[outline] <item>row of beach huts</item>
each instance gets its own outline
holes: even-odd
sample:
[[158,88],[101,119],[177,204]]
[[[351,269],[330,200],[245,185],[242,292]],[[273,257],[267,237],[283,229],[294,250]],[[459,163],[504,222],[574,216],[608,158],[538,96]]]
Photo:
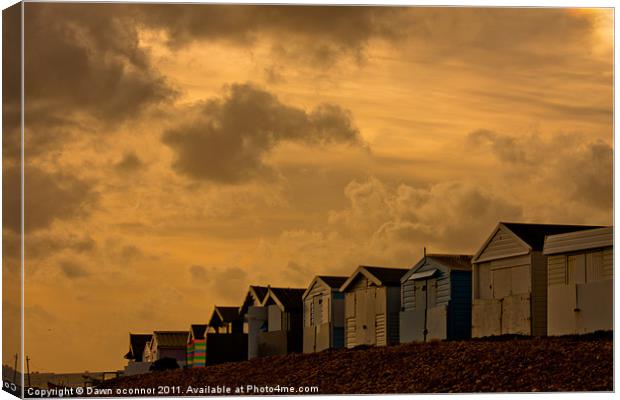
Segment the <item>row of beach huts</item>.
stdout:
[[360,266],[349,276],[315,276],[305,288],[283,288],[267,286],[250,286],[241,304],[233,306],[215,306],[207,323],[191,325],[188,331],[155,331],[149,334],[130,334],[125,375],[146,373],[152,363],[164,357],[175,358],[180,366],[194,367],[296,352],[316,352],[331,348],[350,348],[361,345],[383,346],[418,341],[463,339],[506,334],[542,336],[585,333],[613,329],[613,227],[511,223],[500,222],[474,255],[458,254],[426,254],[409,269]]

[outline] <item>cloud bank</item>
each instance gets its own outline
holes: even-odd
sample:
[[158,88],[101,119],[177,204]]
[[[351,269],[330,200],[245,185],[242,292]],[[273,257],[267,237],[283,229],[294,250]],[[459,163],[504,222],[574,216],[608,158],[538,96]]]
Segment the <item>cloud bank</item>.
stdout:
[[221,183],[237,183],[271,175],[274,170],[264,162],[265,156],[279,144],[288,141],[314,146],[323,146],[334,144],[362,145],[359,130],[355,127],[350,112],[336,105],[327,103],[321,104],[309,111],[282,103],[276,95],[250,84],[231,84],[221,98],[210,99],[199,106],[196,114],[189,122],[168,130],[163,134],[163,142],[174,150],[175,156],[173,167],[176,171],[193,179]]

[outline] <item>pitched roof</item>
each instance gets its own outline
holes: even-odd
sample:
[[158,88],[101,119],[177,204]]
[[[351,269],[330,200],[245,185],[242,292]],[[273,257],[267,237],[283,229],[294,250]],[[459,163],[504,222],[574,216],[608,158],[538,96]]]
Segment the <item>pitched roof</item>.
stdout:
[[141,361],[142,359],[144,348],[146,343],[151,340],[153,334],[135,334],[129,333],[129,350],[125,357],[127,359]]
[[193,324],[190,326],[190,330],[191,336],[195,339],[200,339],[204,338],[204,335],[207,328],[207,324]]
[[317,282],[319,281],[323,282],[323,284],[328,286],[332,291],[334,290],[339,291],[340,286],[347,280],[347,277],[337,276],[329,276],[321,275],[319,276],[315,276],[304,292],[302,296],[302,300],[305,300],[306,298],[312,291]]
[[356,270],[345,282],[340,288],[340,291],[345,291],[348,287],[360,273],[377,285],[382,286],[400,286],[400,280],[410,269],[380,267],[372,266],[359,266]]
[[261,304],[268,292],[268,287],[262,286],[251,285],[249,288],[243,303],[239,310],[241,315],[244,316],[247,312],[249,306],[256,304]]
[[545,236],[573,232],[588,229],[599,228],[603,226],[571,225],[545,224],[514,223],[503,222],[501,223],[526,243],[535,251],[542,251],[544,244]]
[[471,261],[473,256],[472,255],[450,254],[427,254],[427,258],[431,258],[451,269],[455,269],[471,271],[472,267]]
[[364,266],[364,268],[374,276],[380,280],[381,284],[386,285],[393,285],[395,284],[400,285],[400,279],[409,269],[395,268],[376,267],[370,266]]
[[268,294],[263,301],[263,304],[266,304],[269,298],[273,299],[275,303],[283,309],[283,311],[289,311],[301,309],[303,305],[302,297],[306,289],[304,288],[275,288],[269,287],[269,291]]
[[153,331],[153,340],[155,340],[157,344],[158,348],[185,348],[187,343],[187,338],[189,334],[189,331]]
[[550,235],[546,237],[543,252],[544,255],[557,254],[594,249],[599,249],[607,247],[613,247],[613,227],[606,227],[604,228],[597,228],[555,235]]
[[426,258],[422,258],[405,274],[401,277],[400,282],[402,283],[411,279],[418,279],[427,278],[433,275],[438,269],[432,269],[433,273],[426,274],[418,271],[423,267],[428,265],[437,266],[439,264],[450,270],[472,271],[472,265],[471,263],[472,255],[450,254],[427,254]]
[[332,288],[337,289],[346,281],[348,277],[344,276],[328,276],[320,275],[319,278],[329,286]]
[[268,292],[268,287],[266,286],[250,286],[250,289],[253,290],[257,298],[258,302],[262,302],[262,301],[267,294]]
[[224,323],[233,322],[239,319],[239,311],[238,307],[230,306],[215,306],[215,311],[219,314],[220,320]]

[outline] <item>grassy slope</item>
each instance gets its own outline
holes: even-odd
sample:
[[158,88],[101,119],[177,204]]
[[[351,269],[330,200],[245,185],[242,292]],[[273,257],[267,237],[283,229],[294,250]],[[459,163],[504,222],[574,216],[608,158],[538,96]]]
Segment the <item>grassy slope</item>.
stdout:
[[371,347],[348,350],[330,350],[315,354],[296,354],[262,358],[249,361],[211,366],[204,369],[177,370],[123,378],[105,383],[105,387],[152,387],[160,385],[180,385],[184,391],[186,386],[253,385],[319,386],[320,393],[411,393],[559,391],[613,391],[613,342],[610,334],[549,338],[498,338],[494,339],[408,344],[381,348]]

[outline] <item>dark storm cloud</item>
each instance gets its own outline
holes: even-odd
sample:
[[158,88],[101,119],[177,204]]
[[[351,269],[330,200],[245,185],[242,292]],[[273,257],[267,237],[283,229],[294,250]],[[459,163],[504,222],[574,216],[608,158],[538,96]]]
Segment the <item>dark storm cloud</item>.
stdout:
[[[64,220],[86,215],[97,200],[98,194],[94,191],[91,183],[80,179],[68,174],[54,173],[48,173],[36,167],[25,167],[25,187],[24,214],[25,232],[27,233],[48,227],[55,220]],[[20,197],[19,193],[20,181],[20,170],[16,167],[3,169],[3,213],[4,227],[16,232],[20,230]]]
[[260,37],[271,37],[277,43],[273,49],[276,55],[306,59],[323,65],[332,63],[342,55],[351,55],[360,58],[368,42],[373,38],[392,40],[403,36],[406,27],[401,18],[403,9],[386,7],[308,6],[211,5],[142,5],[133,7],[136,16],[148,26],[166,29],[169,35],[169,46],[179,47],[197,40],[222,40],[232,44],[247,46],[252,44]]
[[238,183],[269,174],[271,168],[263,162],[263,157],[281,142],[286,141],[298,142],[310,145],[325,145],[333,143],[344,143],[354,145],[362,144],[358,129],[354,125],[349,112],[336,105],[330,104],[321,104],[308,113],[302,109],[283,104],[275,95],[249,84],[234,84],[228,87],[223,97],[209,100],[202,105],[196,118],[192,121],[165,132],[162,140],[174,150],[176,156],[173,165],[175,170],[194,179],[227,183]]
[[120,161],[115,164],[115,168],[120,172],[133,172],[142,168],[144,164],[140,158],[133,152],[127,152]]
[[331,65],[342,56],[350,56],[363,61],[368,43],[373,39],[381,39],[394,43],[406,38],[413,38],[429,45],[431,52],[422,51],[419,45],[412,52],[428,62],[450,58],[463,58],[480,63],[480,67],[494,68],[500,65],[515,64],[541,67],[562,62],[565,54],[557,54],[552,46],[569,42],[583,49],[593,28],[592,18],[559,8],[536,9],[520,8],[388,7],[236,5],[136,5],[128,6],[133,16],[147,27],[166,30],[171,48],[178,48],[198,40],[223,41],[233,45],[250,46],[263,37],[273,38],[272,56],[298,59],[322,66]]
[[25,55],[26,97],[32,102],[46,104],[50,99],[57,105],[59,101],[64,106],[83,110],[111,122],[129,118],[149,104],[168,98],[172,94],[164,80],[149,63],[148,54],[139,47],[137,28],[123,17],[122,9],[110,4],[34,4],[26,5],[28,23],[25,27]]
[[59,266],[61,271],[67,278],[72,279],[84,278],[90,275],[89,271],[79,264],[72,261],[67,260],[60,263]]
[[128,18],[124,8],[111,4],[52,4],[30,3],[25,6],[25,72],[26,126],[33,142],[51,145],[63,138],[59,127],[65,127],[79,116],[96,119],[107,127],[133,118],[148,106],[170,99],[175,93],[150,63],[148,54],[139,46],[136,23]]

